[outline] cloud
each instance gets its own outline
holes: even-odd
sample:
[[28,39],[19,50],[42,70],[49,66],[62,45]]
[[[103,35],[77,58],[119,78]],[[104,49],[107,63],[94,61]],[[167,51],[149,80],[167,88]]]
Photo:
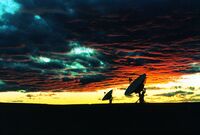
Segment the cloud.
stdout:
[[184,72],[192,73],[196,73],[200,72],[200,63],[193,63],[189,65],[192,67]]
[[[109,0],[98,1],[84,0],[69,1],[61,0],[45,0],[42,2],[39,0],[2,0],[0,8],[0,66],[1,80],[7,82],[7,81],[16,83],[13,87],[39,90],[66,89],[66,87],[70,89],[86,86],[96,87],[106,85],[112,86],[116,84],[123,84],[127,83],[125,78],[131,76],[135,77],[138,74],[147,72],[149,78],[147,83],[156,83],[170,81],[170,77],[191,73],[195,73],[199,72],[198,64],[190,64],[199,62],[199,15],[196,13],[199,8],[200,2],[192,0],[189,5],[186,1],[176,2],[168,0],[162,1],[143,1],[137,0],[133,2],[129,0],[117,1],[114,2]],[[6,1],[13,5],[9,7]],[[79,83],[73,80],[80,80]],[[95,86],[94,82],[99,82]],[[112,79],[109,75],[112,74]]]
[[[28,58],[23,56],[19,57],[18,55],[10,58],[9,60],[5,58],[4,58],[0,60],[0,64],[3,69],[6,69],[6,72],[13,70],[22,74],[19,76],[20,80],[28,73],[32,74],[34,73],[36,78],[41,82],[38,84],[42,84],[43,80],[44,79],[40,77],[48,75],[47,81],[48,80],[52,78],[60,78],[60,81],[66,82],[67,81],[72,81],[76,79],[80,78],[80,82],[81,84],[85,83],[86,85],[86,80],[88,80],[89,82],[87,75],[91,76],[91,78],[99,78],[99,73],[103,72],[106,68],[106,63],[102,61],[99,53],[95,50],[88,47],[85,47],[81,44],[77,42],[69,42],[71,43],[65,45],[71,47],[71,50],[62,54],[58,54],[48,55],[50,54],[42,55],[28,55]],[[19,88],[34,90],[39,89],[37,86],[37,83],[30,84],[29,80],[26,85],[25,81],[24,83],[19,83]],[[16,77],[11,81],[15,81],[17,74],[17,73],[12,74]],[[95,81],[95,79],[90,79],[90,81]],[[77,46],[72,46],[72,43],[76,45]],[[6,77],[1,76],[5,79]]]
[[5,82],[1,80],[0,81],[0,85],[5,85]]
[[20,10],[21,6],[19,3],[14,0],[2,0],[4,1],[0,1],[0,21],[3,21],[4,20],[4,16],[8,14],[10,15],[14,15],[16,12]]
[[91,75],[87,76],[82,78],[80,78],[80,84],[82,85],[96,82],[100,82],[104,80],[109,78],[109,76],[105,76],[100,74],[98,75],[93,76]]
[[11,26],[7,25],[3,25],[1,26],[0,27],[0,32],[3,32],[4,34],[8,32],[13,32],[17,30],[18,29],[14,26],[10,25]]
[[160,94],[155,95],[155,96],[159,96],[172,97],[178,95],[184,96],[194,94],[194,92],[180,91],[175,91],[177,92],[172,92]]

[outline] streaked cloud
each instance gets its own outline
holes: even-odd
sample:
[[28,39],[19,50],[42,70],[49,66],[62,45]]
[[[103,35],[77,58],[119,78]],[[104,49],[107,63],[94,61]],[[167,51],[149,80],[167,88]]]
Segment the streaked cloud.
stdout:
[[[71,1],[57,0],[44,0],[44,3],[37,0],[26,1],[24,0],[3,0],[0,4],[0,18],[5,19],[0,21],[0,79],[7,84],[1,90],[8,90],[25,89],[29,91],[56,90],[60,91],[75,90],[85,91],[112,88],[123,88],[128,85],[128,77],[135,78],[144,72],[148,75],[147,86],[166,83],[167,84],[179,80],[175,85],[187,83],[188,87],[192,86],[199,79],[186,76],[199,74],[199,45],[200,41],[199,33],[200,29],[199,24],[199,11],[200,1],[191,0],[188,6],[188,1],[184,0],[180,2],[167,0],[161,1],[137,0],[133,2],[129,0],[117,1],[104,0],[100,1],[80,0]],[[184,82],[180,77],[186,77]],[[8,2],[12,5],[8,7]],[[172,87],[168,85],[165,87]]]
[[155,95],[158,96],[162,96],[171,97],[179,95],[177,96],[181,95],[180,96],[190,95],[194,93],[194,92],[178,91],[174,92],[172,92],[161,94]]

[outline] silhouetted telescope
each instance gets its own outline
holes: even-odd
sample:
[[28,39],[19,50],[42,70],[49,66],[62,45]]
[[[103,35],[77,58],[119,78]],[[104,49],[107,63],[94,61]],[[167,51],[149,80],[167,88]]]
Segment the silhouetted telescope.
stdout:
[[103,98],[102,100],[109,100],[110,105],[112,102],[113,97],[112,96],[113,90],[111,90],[107,93],[106,94]]
[[124,94],[126,95],[124,96],[131,96],[132,93],[138,93],[139,94],[142,90],[143,92],[145,82],[146,80],[146,74],[143,74],[141,75],[132,82],[126,90]]

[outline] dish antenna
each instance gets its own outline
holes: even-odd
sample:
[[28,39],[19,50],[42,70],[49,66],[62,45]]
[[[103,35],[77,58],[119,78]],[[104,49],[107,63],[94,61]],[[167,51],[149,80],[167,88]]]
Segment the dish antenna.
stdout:
[[105,100],[109,100],[109,104],[112,104],[112,101],[113,97],[112,96],[113,90],[111,90],[107,93],[106,93],[102,100],[104,101]]
[[146,89],[144,89],[144,87],[146,80],[146,74],[143,74],[141,75],[137,78],[129,85],[124,94],[126,95],[124,96],[131,96],[132,93],[140,94],[139,95],[140,98],[139,99],[140,103],[144,102],[144,95],[146,91]]

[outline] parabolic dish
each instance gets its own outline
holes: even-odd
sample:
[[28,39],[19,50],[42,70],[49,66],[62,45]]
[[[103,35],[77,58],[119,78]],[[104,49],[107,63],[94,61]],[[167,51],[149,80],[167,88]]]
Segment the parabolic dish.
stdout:
[[103,98],[102,100],[108,100],[112,99],[112,94],[113,90],[110,90]]
[[132,82],[126,90],[125,93],[126,96],[129,96],[133,93],[139,93],[142,89],[144,86],[144,85],[146,78],[146,74],[143,74],[141,75]]

